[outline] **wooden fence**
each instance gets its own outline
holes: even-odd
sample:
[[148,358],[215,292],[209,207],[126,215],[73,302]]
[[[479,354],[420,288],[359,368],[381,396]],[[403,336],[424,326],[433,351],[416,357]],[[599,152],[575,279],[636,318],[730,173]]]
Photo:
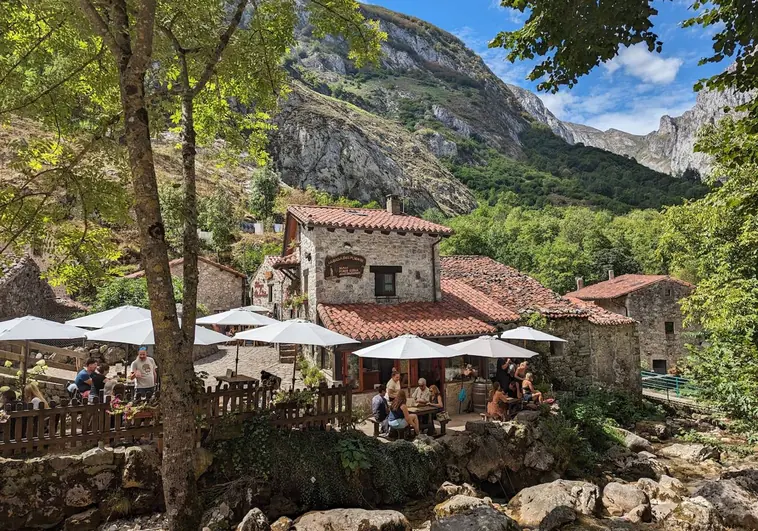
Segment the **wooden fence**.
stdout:
[[[49,408],[34,410],[31,405],[20,402],[5,405],[4,422],[0,422],[0,456],[7,457],[33,453],[37,455],[53,451],[91,446],[101,443],[108,445],[127,444],[142,439],[157,439],[162,436],[161,413],[158,408],[147,407],[130,419],[122,414],[113,414],[114,404],[108,396],[102,399],[95,397],[92,402],[62,401],[59,405],[52,401]],[[268,413],[271,424],[283,429],[326,429],[327,425],[344,427],[352,421],[352,389],[346,386],[320,387],[314,391],[315,399],[312,404],[294,401],[298,392],[285,391],[291,398],[274,402],[279,390],[257,385],[245,384],[224,387],[207,388],[196,404],[198,441],[202,435],[213,434],[214,429],[222,422],[240,422],[257,414]],[[133,400],[129,394],[122,403],[151,404],[140,397]]]

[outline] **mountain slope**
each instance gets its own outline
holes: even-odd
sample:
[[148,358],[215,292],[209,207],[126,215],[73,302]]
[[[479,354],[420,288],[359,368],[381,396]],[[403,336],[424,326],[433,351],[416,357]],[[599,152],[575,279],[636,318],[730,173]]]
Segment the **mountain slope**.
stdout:
[[[285,65],[299,83],[277,121],[278,129],[273,138],[271,154],[286,183],[301,186],[308,185],[364,201],[392,192],[408,196],[416,213],[434,205],[446,212],[463,212],[472,207],[471,196],[461,192],[455,177],[494,202],[502,192],[515,192],[524,204],[585,204],[624,212],[632,208],[659,207],[693,195],[685,185],[683,193],[675,193],[678,181],[610,153],[580,146],[565,153],[560,167],[544,163],[550,155],[524,145],[524,138],[550,134],[533,126],[544,120],[563,138],[570,138],[570,128],[551,115],[534,95],[506,84],[491,72],[479,56],[465,46],[458,38],[424,21],[376,6],[362,5],[365,16],[378,20],[387,36],[380,65],[358,69],[348,58],[347,45],[338,39],[314,39],[307,20],[302,21],[297,31],[298,43]],[[570,146],[561,140],[543,137],[544,142],[559,152]]]

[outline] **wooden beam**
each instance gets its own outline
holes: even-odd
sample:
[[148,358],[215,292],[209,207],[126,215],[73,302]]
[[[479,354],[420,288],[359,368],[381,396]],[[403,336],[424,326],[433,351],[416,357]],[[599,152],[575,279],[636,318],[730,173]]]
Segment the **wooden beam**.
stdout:
[[[59,362],[52,360],[45,360],[48,367],[62,369],[77,372],[76,364],[65,363]],[[24,357],[22,354],[12,352],[0,349],[0,358],[16,361],[23,361]],[[34,360],[35,364],[38,360]]]
[[[72,350],[43,344],[31,341],[29,341],[29,346],[33,349],[41,352],[54,353],[78,359],[85,360],[90,357],[88,352],[79,352]],[[8,349],[8,345],[19,347],[23,346],[23,342],[8,341],[4,342],[0,342],[0,348]]]

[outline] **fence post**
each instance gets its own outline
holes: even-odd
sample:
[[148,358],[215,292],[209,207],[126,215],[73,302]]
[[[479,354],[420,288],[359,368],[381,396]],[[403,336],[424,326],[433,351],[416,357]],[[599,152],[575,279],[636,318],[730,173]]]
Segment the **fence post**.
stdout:
[[680,396],[679,381],[679,377],[675,377],[676,395],[678,397]]

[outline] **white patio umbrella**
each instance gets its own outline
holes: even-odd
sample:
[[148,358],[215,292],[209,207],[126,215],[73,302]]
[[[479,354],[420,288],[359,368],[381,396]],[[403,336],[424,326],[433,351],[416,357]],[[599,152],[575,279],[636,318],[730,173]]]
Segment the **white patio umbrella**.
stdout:
[[[85,331],[86,338],[90,341],[99,341],[137,345],[155,345],[153,327],[151,319],[144,319],[116,326],[108,327],[93,331]],[[194,345],[209,345],[228,342],[230,338],[217,332],[201,327],[195,326],[195,340]]]
[[[321,347],[360,342],[348,337],[337,333],[305,320],[299,319],[293,319],[262,327],[237,333],[233,339],[260,341],[270,343],[308,345],[323,346]],[[297,359],[293,367],[292,387],[294,388]]]
[[462,355],[461,353],[451,348],[429,340],[424,339],[414,335],[407,334],[352,352],[359,357],[370,358],[402,360],[434,359],[439,358],[449,358]]
[[[279,323],[279,321],[242,308],[234,309],[200,318],[196,322],[201,325],[243,326],[265,326]],[[238,370],[239,350],[239,342],[237,339],[236,343],[235,374]]]
[[465,354],[482,357],[491,358],[531,358],[540,354],[539,353],[502,341],[495,337],[486,335],[474,339],[452,345],[449,346],[460,354]]
[[566,342],[566,340],[540,331],[527,326],[522,326],[514,329],[503,332],[500,337],[504,339],[512,339],[537,341],[558,342]]
[[22,317],[0,322],[0,341],[23,341],[24,358],[22,364],[21,387],[26,384],[26,368],[29,351],[29,341],[64,339],[80,339],[85,337],[87,331],[77,327],[48,320],[34,316],[29,315]]
[[150,319],[151,315],[150,310],[135,306],[125,305],[119,307],[66,321],[66,324],[79,327],[97,329],[125,324],[146,319]]

